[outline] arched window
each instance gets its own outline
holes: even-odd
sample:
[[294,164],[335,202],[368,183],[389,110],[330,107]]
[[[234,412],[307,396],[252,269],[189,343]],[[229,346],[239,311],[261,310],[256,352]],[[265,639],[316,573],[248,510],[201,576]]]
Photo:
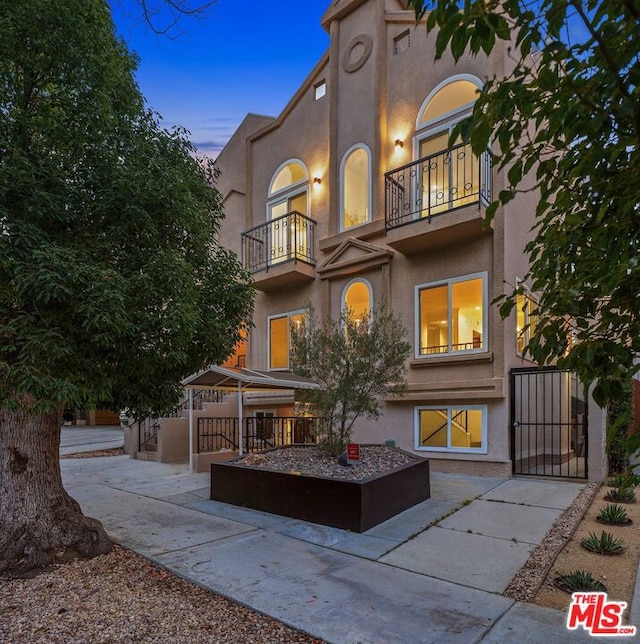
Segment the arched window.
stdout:
[[471,146],[459,140],[449,149],[449,139],[453,126],[471,113],[474,104],[482,87],[481,81],[474,76],[460,75],[440,83],[428,96],[419,111],[416,126],[416,157],[422,161],[421,171],[416,173],[418,180],[417,202],[420,206],[420,216],[430,216],[477,201],[482,194],[488,194],[488,173],[481,166],[483,160],[472,153]]
[[365,318],[369,318],[372,306],[372,290],[370,285],[366,280],[358,279],[348,283],[343,291],[342,306],[343,311],[350,313],[357,322]]
[[436,87],[426,99],[419,113],[418,122],[418,129],[441,119],[457,116],[462,112],[470,111],[477,98],[482,85],[478,79],[466,76],[447,80]]
[[267,266],[290,260],[299,259],[306,261],[311,250],[310,229],[306,216],[308,211],[308,172],[303,162],[297,159],[292,159],[282,164],[276,171],[270,183],[267,205],[267,219],[269,223],[266,229],[267,235],[266,244],[268,251]]
[[296,160],[291,160],[280,166],[274,175],[271,182],[269,192],[270,196],[294,185],[299,184],[308,180],[308,174],[303,162]]
[[274,174],[269,187],[267,219],[273,219],[295,210],[303,215],[307,215],[308,175],[307,169],[301,160],[290,160],[280,166]]
[[341,231],[369,222],[371,218],[371,195],[370,186],[371,182],[370,171],[370,150],[366,145],[358,144],[348,149],[342,160],[340,169],[341,177]]

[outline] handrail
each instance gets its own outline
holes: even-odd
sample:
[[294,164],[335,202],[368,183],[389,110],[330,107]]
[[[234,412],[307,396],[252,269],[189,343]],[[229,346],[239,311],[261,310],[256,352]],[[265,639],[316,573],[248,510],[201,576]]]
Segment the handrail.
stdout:
[[[321,420],[317,417],[297,416],[267,416],[263,417],[248,417],[243,419],[243,446],[247,452],[255,451],[272,447],[296,444],[315,444],[318,437],[317,426]],[[197,422],[197,453],[218,451],[222,442],[237,449],[238,445],[238,417],[198,417]]]
[[488,205],[491,200],[491,156],[489,150],[478,156],[473,153],[469,143],[461,143],[449,149],[442,150],[406,164],[385,173],[385,230],[393,229],[426,218],[430,222],[432,216],[439,215],[456,208],[471,204]]
[[253,273],[290,261],[300,261],[310,265],[315,265],[315,233],[316,221],[295,210],[278,217],[257,225],[242,233],[241,237],[242,259],[244,267]]
[[256,225],[246,230],[241,234],[248,235],[253,232],[270,224],[278,223],[294,215],[298,217],[302,218],[315,225],[317,225],[317,222],[306,215],[303,214],[298,211],[294,210],[277,217]]

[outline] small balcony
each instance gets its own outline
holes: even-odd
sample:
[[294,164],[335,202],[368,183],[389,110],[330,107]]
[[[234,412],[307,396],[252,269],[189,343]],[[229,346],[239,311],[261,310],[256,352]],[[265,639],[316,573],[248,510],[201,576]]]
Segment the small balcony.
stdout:
[[257,288],[265,292],[315,279],[315,234],[316,222],[308,217],[296,211],[293,211],[254,227],[242,233],[242,255],[244,267],[252,273]]
[[405,254],[409,255],[431,249],[440,248],[480,236],[490,230],[483,226],[481,209],[491,202],[491,159],[488,151],[477,157],[468,144],[461,144],[385,173],[385,227],[388,245]]

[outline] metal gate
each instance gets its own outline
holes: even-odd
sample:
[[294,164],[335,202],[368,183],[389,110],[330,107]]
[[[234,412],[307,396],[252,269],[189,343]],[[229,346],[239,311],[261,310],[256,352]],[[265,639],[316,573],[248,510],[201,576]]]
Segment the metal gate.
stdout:
[[579,382],[575,372],[551,367],[542,369],[511,369],[511,449],[514,474],[587,479],[588,431],[587,404],[585,400],[583,385]]

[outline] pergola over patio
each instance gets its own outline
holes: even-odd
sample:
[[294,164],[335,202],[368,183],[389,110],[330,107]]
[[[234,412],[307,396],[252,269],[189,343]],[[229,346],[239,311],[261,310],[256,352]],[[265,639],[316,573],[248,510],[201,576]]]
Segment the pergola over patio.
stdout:
[[193,389],[214,389],[238,393],[238,424],[239,438],[238,442],[239,454],[243,455],[242,429],[243,425],[243,392],[267,392],[276,390],[285,391],[304,389],[308,390],[321,388],[319,384],[311,379],[286,372],[267,371],[244,368],[235,368],[216,366],[210,366],[205,369],[184,379],[181,384],[189,391],[189,461],[191,470],[193,470]]

